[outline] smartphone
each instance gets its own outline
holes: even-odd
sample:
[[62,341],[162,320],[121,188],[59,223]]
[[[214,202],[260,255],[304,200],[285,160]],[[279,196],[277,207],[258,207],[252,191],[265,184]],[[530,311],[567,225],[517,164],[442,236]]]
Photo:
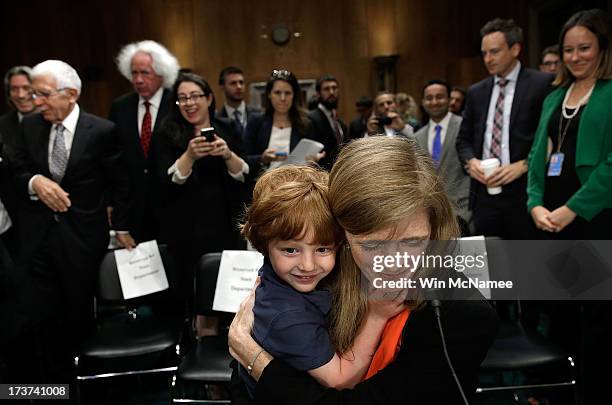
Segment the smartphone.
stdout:
[[210,127],[206,128],[204,128],[200,130],[200,136],[206,137],[205,138],[208,143],[209,142],[213,142],[215,139],[214,135],[215,131],[214,128]]
[[287,152],[277,152],[276,151],[275,156],[280,157],[286,157],[288,155]]

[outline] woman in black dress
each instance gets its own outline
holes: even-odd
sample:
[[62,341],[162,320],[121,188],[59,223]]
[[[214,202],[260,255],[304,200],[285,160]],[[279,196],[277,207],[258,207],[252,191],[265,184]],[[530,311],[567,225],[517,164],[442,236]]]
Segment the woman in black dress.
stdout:
[[[244,200],[244,178],[248,171],[246,163],[240,156],[241,144],[240,137],[234,133],[230,121],[214,118],[215,100],[211,88],[203,78],[194,74],[186,73],[179,77],[173,88],[176,106],[163,122],[161,130],[152,147],[156,150],[156,172],[162,182],[161,241],[167,243],[176,259],[180,274],[181,291],[187,296],[191,295],[193,275],[199,259],[203,254],[242,247],[237,229],[236,222]],[[214,140],[210,142],[200,135],[200,129],[214,127]]]

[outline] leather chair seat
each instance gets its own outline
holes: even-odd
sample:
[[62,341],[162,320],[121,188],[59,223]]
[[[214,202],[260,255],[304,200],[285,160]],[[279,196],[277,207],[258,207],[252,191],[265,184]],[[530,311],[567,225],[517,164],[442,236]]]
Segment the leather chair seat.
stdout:
[[531,335],[527,334],[521,325],[515,322],[504,322],[500,327],[499,333],[481,366],[482,370],[504,370],[519,369],[542,366],[558,362],[567,362],[567,356],[564,351],[548,342],[536,335]]
[[198,339],[194,348],[182,359],[178,368],[177,374],[180,379],[189,380],[213,382],[229,382],[230,380],[232,371],[229,365],[232,359],[229,353],[227,337],[223,336],[205,336]]
[[81,351],[81,356],[105,359],[144,355],[163,351],[175,345],[178,340],[181,329],[181,323],[176,320],[151,319],[133,320],[122,322],[111,322],[102,325],[94,336],[85,342]]

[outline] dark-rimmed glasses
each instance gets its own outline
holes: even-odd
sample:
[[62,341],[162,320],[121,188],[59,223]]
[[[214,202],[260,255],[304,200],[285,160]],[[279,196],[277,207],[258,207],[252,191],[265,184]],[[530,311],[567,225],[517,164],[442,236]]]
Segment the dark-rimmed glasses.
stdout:
[[189,96],[181,95],[177,97],[176,105],[186,105],[191,101],[196,104],[200,99],[207,96],[203,93],[193,93]]

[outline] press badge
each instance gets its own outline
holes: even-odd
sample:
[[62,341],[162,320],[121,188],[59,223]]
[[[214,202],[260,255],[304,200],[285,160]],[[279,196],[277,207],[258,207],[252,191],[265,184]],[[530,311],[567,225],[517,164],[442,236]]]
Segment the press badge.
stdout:
[[552,154],[550,158],[549,166],[547,175],[550,176],[560,176],[564,159],[564,153],[560,152],[559,152]]

